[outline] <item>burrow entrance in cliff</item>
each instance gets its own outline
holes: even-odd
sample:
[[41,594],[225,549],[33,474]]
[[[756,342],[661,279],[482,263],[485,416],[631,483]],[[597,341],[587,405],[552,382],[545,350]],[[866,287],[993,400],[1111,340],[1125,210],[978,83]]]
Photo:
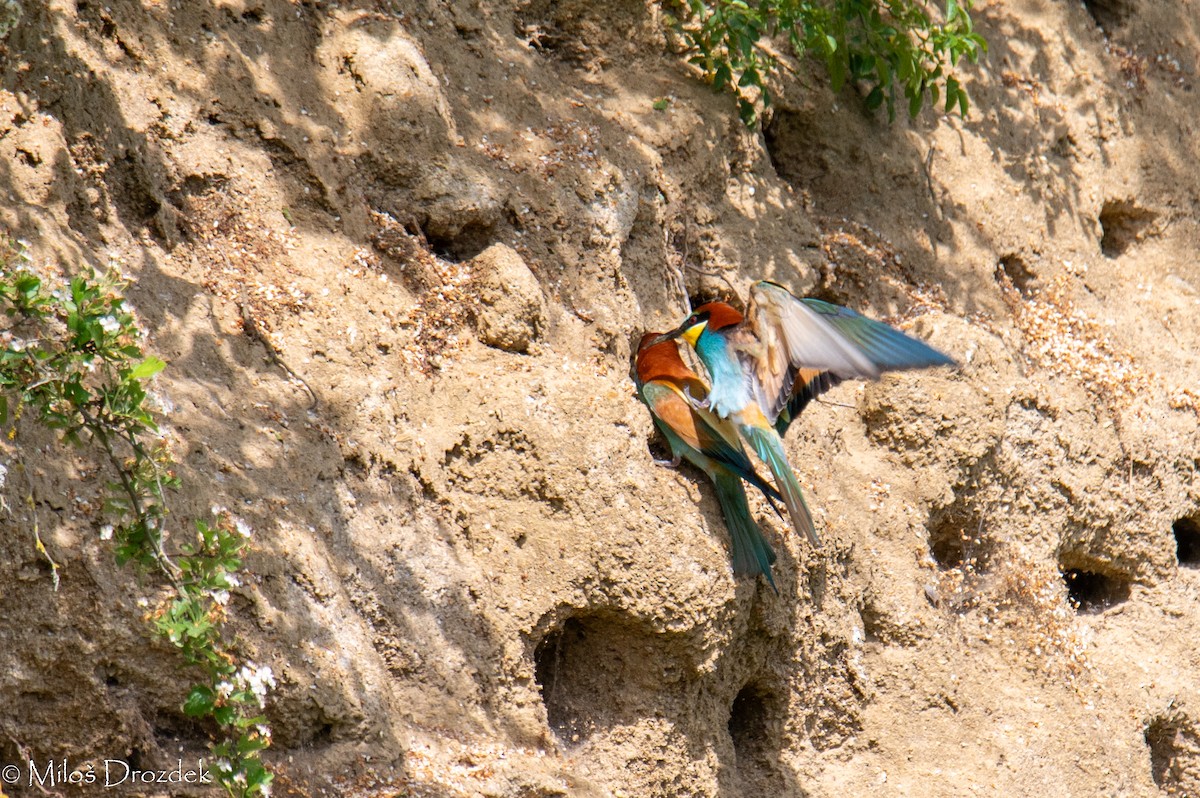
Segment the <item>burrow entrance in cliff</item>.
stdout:
[[1098,219],[1102,229],[1101,248],[1103,254],[1110,258],[1117,258],[1152,232],[1151,226],[1159,217],[1155,212],[1139,205],[1133,199],[1114,199],[1104,202]]
[[1100,29],[1107,35],[1112,33],[1114,29],[1120,27],[1133,11],[1133,3],[1129,0],[1083,0],[1083,5]]
[[1095,544],[1089,540],[1077,540],[1063,543],[1058,553],[1058,564],[1071,606],[1080,614],[1097,614],[1130,599],[1134,575],[1106,556],[1099,554],[1094,550]]
[[1200,568],[1200,519],[1193,517],[1186,517],[1178,520],[1173,524],[1173,532],[1176,545],[1176,553],[1178,565],[1182,567],[1195,568]]
[[727,726],[735,753],[735,765],[741,795],[768,795],[782,793],[785,785],[778,763],[781,748],[784,707],[782,697],[761,684],[750,682],[739,691],[732,703]]
[[1011,253],[1001,256],[995,274],[996,281],[1004,288],[1010,285],[1022,296],[1027,298],[1036,294],[1040,287],[1040,283],[1037,273],[1030,265],[1027,259],[1018,253]]
[[993,548],[992,542],[987,538],[983,518],[968,502],[958,500],[931,513],[928,525],[930,553],[940,570],[961,569],[969,572],[980,573],[986,570]]
[[1189,716],[1178,711],[1156,716],[1146,724],[1144,738],[1150,754],[1151,774],[1155,784],[1168,795],[1200,795],[1200,731]]
[[1115,573],[1100,566],[1068,567],[1062,565],[1060,559],[1060,568],[1071,605],[1081,614],[1097,614],[1129,599],[1131,594],[1132,580],[1126,575]]
[[1068,569],[1062,574],[1068,590],[1068,597],[1073,606],[1081,613],[1097,613],[1128,599],[1130,594],[1130,583],[1126,580],[1120,579],[1108,574],[1080,569]]
[[562,743],[569,746],[578,745],[598,731],[631,724],[653,712],[659,704],[663,687],[683,678],[691,670],[672,650],[671,637],[655,630],[646,622],[617,609],[580,611],[551,626],[534,647],[535,676],[546,710],[548,724]]

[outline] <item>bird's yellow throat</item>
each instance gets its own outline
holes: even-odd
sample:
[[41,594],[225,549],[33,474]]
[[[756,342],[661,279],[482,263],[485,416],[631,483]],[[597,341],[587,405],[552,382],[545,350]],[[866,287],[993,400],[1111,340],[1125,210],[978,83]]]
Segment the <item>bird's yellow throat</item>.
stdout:
[[694,348],[698,339],[708,325],[706,321],[694,325],[682,332],[681,336],[688,344]]

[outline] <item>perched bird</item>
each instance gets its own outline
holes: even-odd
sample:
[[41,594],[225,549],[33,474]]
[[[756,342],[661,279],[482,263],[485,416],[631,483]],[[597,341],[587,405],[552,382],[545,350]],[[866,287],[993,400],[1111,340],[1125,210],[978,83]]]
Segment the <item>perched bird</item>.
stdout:
[[661,334],[647,333],[641,340],[636,357],[636,382],[639,396],[650,410],[655,423],[667,439],[674,458],[659,464],[677,466],[682,458],[703,470],[713,483],[731,537],[734,572],[753,576],[762,573],[776,591],[770,568],[777,558],[751,515],[742,479],[759,489],[770,502],[781,501],[780,494],[755,471],[732,424],[689,402],[687,396],[702,398],[709,392],[707,386],[683,361],[674,340],[651,343]]
[[778,284],[761,280],[751,288],[747,318],[725,302],[711,302],[697,308],[677,329],[649,341],[650,346],[680,337],[693,347],[708,372],[711,385],[706,397],[688,396],[694,407],[706,409],[722,419],[728,419],[772,471],[795,530],[804,533],[815,547],[820,543],[798,482],[786,458],[781,436],[806,404],[821,393],[846,379],[878,379],[883,372],[955,364],[951,358],[922,342],[887,325],[865,317],[849,309],[816,299],[796,297]]

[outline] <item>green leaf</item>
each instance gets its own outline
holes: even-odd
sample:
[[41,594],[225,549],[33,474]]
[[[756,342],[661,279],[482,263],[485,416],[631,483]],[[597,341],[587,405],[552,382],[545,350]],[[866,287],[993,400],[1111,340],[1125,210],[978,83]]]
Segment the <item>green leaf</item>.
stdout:
[[919,90],[910,92],[909,101],[909,115],[914,118],[919,115],[924,99],[924,93]]
[[745,99],[739,99],[739,116],[742,122],[748,127],[753,127],[756,121],[756,114],[754,106],[751,102]]
[[155,375],[164,369],[166,365],[165,362],[153,356],[148,356],[130,371],[129,376],[136,380],[145,380]]
[[730,66],[726,63],[720,63],[717,67],[713,75],[713,81],[714,87],[718,90],[724,89],[730,82],[732,77],[732,72]]
[[198,717],[210,714],[214,708],[215,694],[210,688],[202,685],[196,685],[190,691],[183,705],[184,713],[192,717]]
[[952,110],[956,101],[959,90],[959,83],[953,76],[946,79],[946,93],[945,112],[949,114]]
[[835,92],[840,92],[844,84],[846,77],[846,65],[841,59],[831,54],[828,63],[832,87]]
[[254,753],[263,750],[268,747],[269,743],[260,738],[244,735],[237,741],[237,749],[239,754],[245,755]]

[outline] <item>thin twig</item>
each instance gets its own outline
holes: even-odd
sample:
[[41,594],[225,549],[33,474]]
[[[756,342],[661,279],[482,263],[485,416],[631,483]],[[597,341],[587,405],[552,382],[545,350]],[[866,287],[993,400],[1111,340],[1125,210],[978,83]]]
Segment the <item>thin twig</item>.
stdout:
[[144,525],[154,549],[154,557],[160,569],[173,586],[178,587],[178,568],[166,555],[162,546],[162,538],[163,530],[161,525],[151,526],[140,495],[134,484],[129,471],[125,468],[114,450],[104,425],[81,407],[79,411],[95,437],[99,440],[111,463],[117,472],[122,489],[128,498],[135,518]]
[[[308,410],[315,410],[319,403],[318,396],[305,379],[297,374],[282,358],[282,353],[276,350],[275,346],[266,333],[257,322],[244,285],[239,286],[237,303],[242,320],[242,330],[247,337],[260,343],[264,348],[271,362],[278,366],[292,379],[301,384],[312,400]],[[229,271],[234,272],[232,264],[223,248],[217,246],[217,250]]]
[[[687,288],[687,284],[684,269],[689,253],[689,224],[686,212],[679,212],[679,200],[670,203],[665,210],[666,221],[663,227],[664,247],[664,255],[672,277],[674,277],[688,315],[692,310],[691,301]],[[672,244],[671,227],[673,221],[679,221],[683,228],[682,251],[676,251]]]
[[736,288],[730,280],[722,273],[714,272],[710,272],[688,264],[684,264],[686,268],[698,274],[715,278],[722,280],[729,288],[734,297],[741,301],[740,296]]
[[58,590],[60,582],[58,572],[59,566],[49,553],[45,546],[40,534],[40,524],[37,506],[36,490],[30,473],[21,455],[19,447],[14,454],[17,466],[24,476],[28,486],[28,492],[25,498],[26,503],[32,515],[32,526],[36,550],[45,558],[51,569],[51,573],[54,590]]

